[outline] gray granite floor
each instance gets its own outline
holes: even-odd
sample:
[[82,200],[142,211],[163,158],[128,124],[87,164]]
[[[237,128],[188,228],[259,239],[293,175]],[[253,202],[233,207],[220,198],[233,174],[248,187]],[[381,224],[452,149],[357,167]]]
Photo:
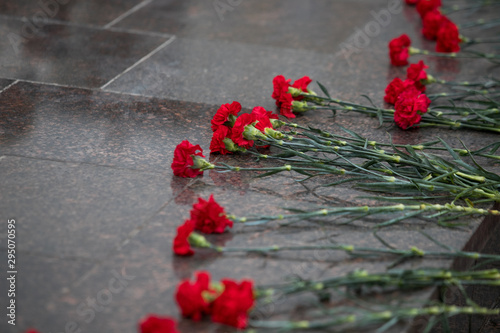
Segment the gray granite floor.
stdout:
[[[295,78],[306,75],[330,88],[331,93],[345,100],[361,101],[363,93],[382,106],[385,85],[406,70],[390,66],[386,43],[403,32],[410,36],[417,47],[432,49],[432,44],[420,37],[420,21],[414,8],[401,4],[367,40],[358,40],[360,31],[367,30],[381,13],[394,6],[394,1],[375,0],[251,0],[235,1],[222,12],[213,1],[189,0],[64,0],[0,2],[0,220],[0,254],[0,294],[6,294],[7,219],[15,219],[17,227],[17,326],[8,325],[5,315],[7,297],[0,297],[0,332],[17,333],[32,328],[44,332],[137,332],[137,322],[148,313],[159,313],[179,320],[179,332],[231,332],[235,330],[206,321],[196,323],[182,318],[172,298],[178,283],[200,269],[209,271],[214,278],[252,278],[257,284],[282,283],[287,276],[298,275],[305,278],[322,278],[344,274],[358,268],[382,271],[392,260],[353,259],[342,253],[287,252],[271,256],[223,254],[200,250],[191,258],[175,257],[170,249],[178,225],[188,218],[192,203],[213,194],[229,213],[240,215],[282,213],[281,207],[315,208],[325,204],[348,205],[364,203],[359,197],[367,194],[348,185],[311,191],[322,182],[316,179],[302,185],[296,176],[280,175],[269,178],[253,178],[251,174],[206,172],[202,178],[184,179],[173,176],[170,166],[175,146],[184,139],[200,145],[208,155],[211,134],[209,122],[220,105],[237,99],[246,111],[257,105],[276,110],[271,98],[273,77],[279,74]],[[248,227],[237,225],[230,232],[208,238],[217,245],[240,246],[342,242],[360,246],[381,247],[370,226],[379,220],[365,219],[355,226],[303,223],[292,226]],[[419,232],[424,231],[452,248],[500,253],[498,219],[473,218],[462,228],[446,229],[416,218],[378,233],[394,247],[438,248]],[[353,114],[309,113],[296,119],[301,125],[316,124],[331,131],[343,126],[375,139],[411,145],[440,136],[454,146],[463,141],[471,150],[499,140],[497,134],[425,128],[403,131],[393,126],[379,128],[376,119]],[[467,60],[414,57],[425,60],[434,75],[449,80],[478,80],[490,75],[500,76],[499,67],[483,60]],[[467,332],[464,327],[473,327],[472,332],[496,332],[500,318],[472,320],[464,317],[452,322],[455,332]],[[88,318],[88,299],[97,298],[116,276],[127,277],[126,287],[115,293]],[[446,267],[465,268],[472,264],[446,260],[426,260],[407,263],[408,267]],[[486,306],[496,303],[499,290],[470,289],[474,299]],[[208,159],[243,165],[258,165],[250,156],[212,156]],[[287,309],[293,318],[300,318],[300,304],[281,304],[275,317],[282,318]],[[497,35],[498,28],[466,31],[472,35]],[[421,327],[405,323],[396,329],[418,331]],[[488,169],[500,174],[499,163],[485,162]],[[425,290],[416,296],[430,298],[434,290]],[[454,19],[467,20],[468,15],[457,13]],[[475,18],[491,13],[481,11],[473,14]],[[348,53],[345,45],[355,45]]]

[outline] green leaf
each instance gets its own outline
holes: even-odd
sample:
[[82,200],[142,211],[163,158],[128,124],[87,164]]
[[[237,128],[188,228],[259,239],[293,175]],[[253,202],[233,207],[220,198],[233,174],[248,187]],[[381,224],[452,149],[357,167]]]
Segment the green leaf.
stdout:
[[327,89],[318,81],[315,82],[317,83],[319,87],[325,95],[329,98],[331,98],[331,96],[329,94]]

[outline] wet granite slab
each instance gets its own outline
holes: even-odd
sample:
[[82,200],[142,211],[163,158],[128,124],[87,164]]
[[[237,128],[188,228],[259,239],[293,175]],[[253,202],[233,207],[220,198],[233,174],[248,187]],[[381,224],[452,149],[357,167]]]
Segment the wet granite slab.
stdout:
[[34,26],[22,20],[1,16],[0,21],[0,56],[2,63],[0,70],[0,77],[12,79],[19,79],[73,86],[86,87],[99,87],[115,77],[166,41],[168,37],[151,36],[89,28],[56,24],[47,24],[40,27]]
[[[128,170],[9,156],[3,156],[0,163],[2,190],[0,194],[0,211],[9,217],[16,220],[16,231],[17,251],[34,253],[41,256],[89,258],[100,259],[104,258],[117,246],[128,237],[133,230],[139,227],[155,214],[158,210],[172,198],[168,182],[160,173],[139,173]],[[0,243],[2,249],[7,249],[7,241],[2,236]]]
[[207,124],[216,110],[213,106],[132,96],[73,88],[66,88],[20,82],[0,96],[0,154],[9,154],[56,160],[80,162],[160,172],[169,172],[172,159],[172,153],[176,145],[186,138],[194,142],[209,142],[211,131]]
[[[64,332],[65,326],[68,321],[62,314],[69,305],[77,306],[79,301],[84,303],[85,299],[79,300],[60,297],[61,293],[88,272],[94,265],[93,261],[85,260],[64,259],[57,257],[42,257],[21,252],[16,255],[18,273],[16,277],[16,326],[9,325],[3,317],[0,323],[0,332],[24,333],[28,328],[37,329],[41,332]],[[1,290],[8,290],[6,278],[2,270],[0,284]],[[7,306],[8,298],[3,296],[0,300],[0,305],[4,310]],[[7,257],[5,252],[0,251],[1,256]]]
[[17,0],[15,1],[2,1],[0,4],[0,14],[16,17],[23,17],[35,23],[44,22],[48,19],[53,19],[75,23],[95,25],[103,26],[117,18],[141,2],[142,0],[61,0],[54,1],[48,0],[43,1],[37,0]]
[[189,0],[179,1],[171,1],[155,0],[116,24],[116,27],[167,33],[182,37],[209,40],[220,40],[278,47],[311,50],[328,53],[334,52],[339,42],[345,39],[359,26],[372,17],[370,11],[383,6],[387,7],[387,1],[343,1],[311,0],[306,2],[298,0],[268,0],[223,2]]
[[15,81],[11,80],[5,79],[0,79],[0,91],[1,91],[7,87],[12,83]]

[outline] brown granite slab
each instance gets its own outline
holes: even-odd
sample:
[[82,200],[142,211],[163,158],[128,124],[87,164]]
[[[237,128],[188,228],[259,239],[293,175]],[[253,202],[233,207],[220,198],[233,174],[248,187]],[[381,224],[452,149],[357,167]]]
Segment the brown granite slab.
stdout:
[[0,56],[2,63],[0,70],[0,77],[84,87],[100,87],[168,40],[169,37],[149,36],[91,28],[54,24],[46,24],[39,26],[35,26],[24,20],[1,16],[0,21]]
[[32,0],[20,0],[16,1],[3,1],[0,5],[0,14],[17,17],[23,17],[35,23],[43,22],[48,19],[53,19],[75,23],[95,25],[103,26],[117,18],[141,2],[141,0],[93,0],[89,1],[73,0],[48,0],[44,1]]
[[[160,173],[138,173],[134,171],[89,165],[59,162],[10,156],[2,156],[0,163],[0,177],[3,189],[0,195],[0,209],[6,218],[15,219],[17,224],[17,251],[34,253],[42,256],[90,258],[101,259],[128,237],[131,232],[150,218],[166,203],[172,198],[168,182]],[[2,237],[0,244],[4,250],[7,246],[7,239]]]
[[4,79],[0,79],[0,91],[1,91],[7,87],[15,81],[12,80]]

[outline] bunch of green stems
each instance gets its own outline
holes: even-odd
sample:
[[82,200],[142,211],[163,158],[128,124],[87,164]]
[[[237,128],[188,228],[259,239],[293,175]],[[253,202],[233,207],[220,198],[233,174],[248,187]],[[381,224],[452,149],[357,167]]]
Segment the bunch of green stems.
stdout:
[[486,285],[495,287],[500,285],[500,273],[497,269],[459,272],[440,269],[410,269],[406,270],[396,270],[380,273],[370,273],[365,270],[357,270],[343,276],[314,281],[295,278],[283,284],[258,287],[256,294],[262,303],[266,304],[275,302],[279,299],[284,300],[293,295],[305,293],[311,293],[317,296],[320,302],[327,300],[332,293],[337,291],[341,288],[345,288],[349,291],[359,291],[363,288],[378,288],[375,290],[412,290],[433,287],[446,287],[455,286],[463,294],[469,306],[461,307],[441,303],[427,304],[421,307],[395,306],[376,307],[373,311],[366,307],[338,307],[330,308],[323,306],[315,307],[320,310],[311,316],[313,320],[289,321],[252,321],[251,325],[255,328],[264,330],[271,329],[286,331],[314,329],[331,329],[341,331],[354,328],[358,329],[372,327],[378,325],[378,332],[384,332],[403,320],[407,321],[420,316],[430,316],[429,324],[426,331],[431,328],[439,317],[444,318],[463,313],[471,315],[496,315],[500,313],[500,309],[489,309],[478,306],[467,297],[464,286],[469,285]]
[[[477,103],[486,105],[480,106],[458,106],[453,103],[452,105],[442,105],[429,108],[427,112],[421,115],[421,120],[418,127],[445,127],[453,129],[468,129],[500,133],[500,116],[499,101],[489,96],[490,92],[486,92],[482,91],[482,95],[486,98],[483,100],[478,100]],[[394,118],[395,109],[388,109],[375,106],[369,99],[371,105],[367,105],[345,101],[336,98],[332,98],[324,86],[320,86],[326,96],[324,97],[312,93],[293,90],[292,95],[296,97],[301,96],[308,102],[312,103],[303,106],[303,111],[310,110],[330,110],[335,113],[338,111],[353,112],[357,112],[373,116],[378,118],[381,125],[387,121],[392,122]],[[441,97],[456,97],[458,93],[440,93],[430,96],[434,98]],[[465,95],[481,95],[481,90],[471,90]],[[498,98],[498,91],[490,93],[495,97]]]

